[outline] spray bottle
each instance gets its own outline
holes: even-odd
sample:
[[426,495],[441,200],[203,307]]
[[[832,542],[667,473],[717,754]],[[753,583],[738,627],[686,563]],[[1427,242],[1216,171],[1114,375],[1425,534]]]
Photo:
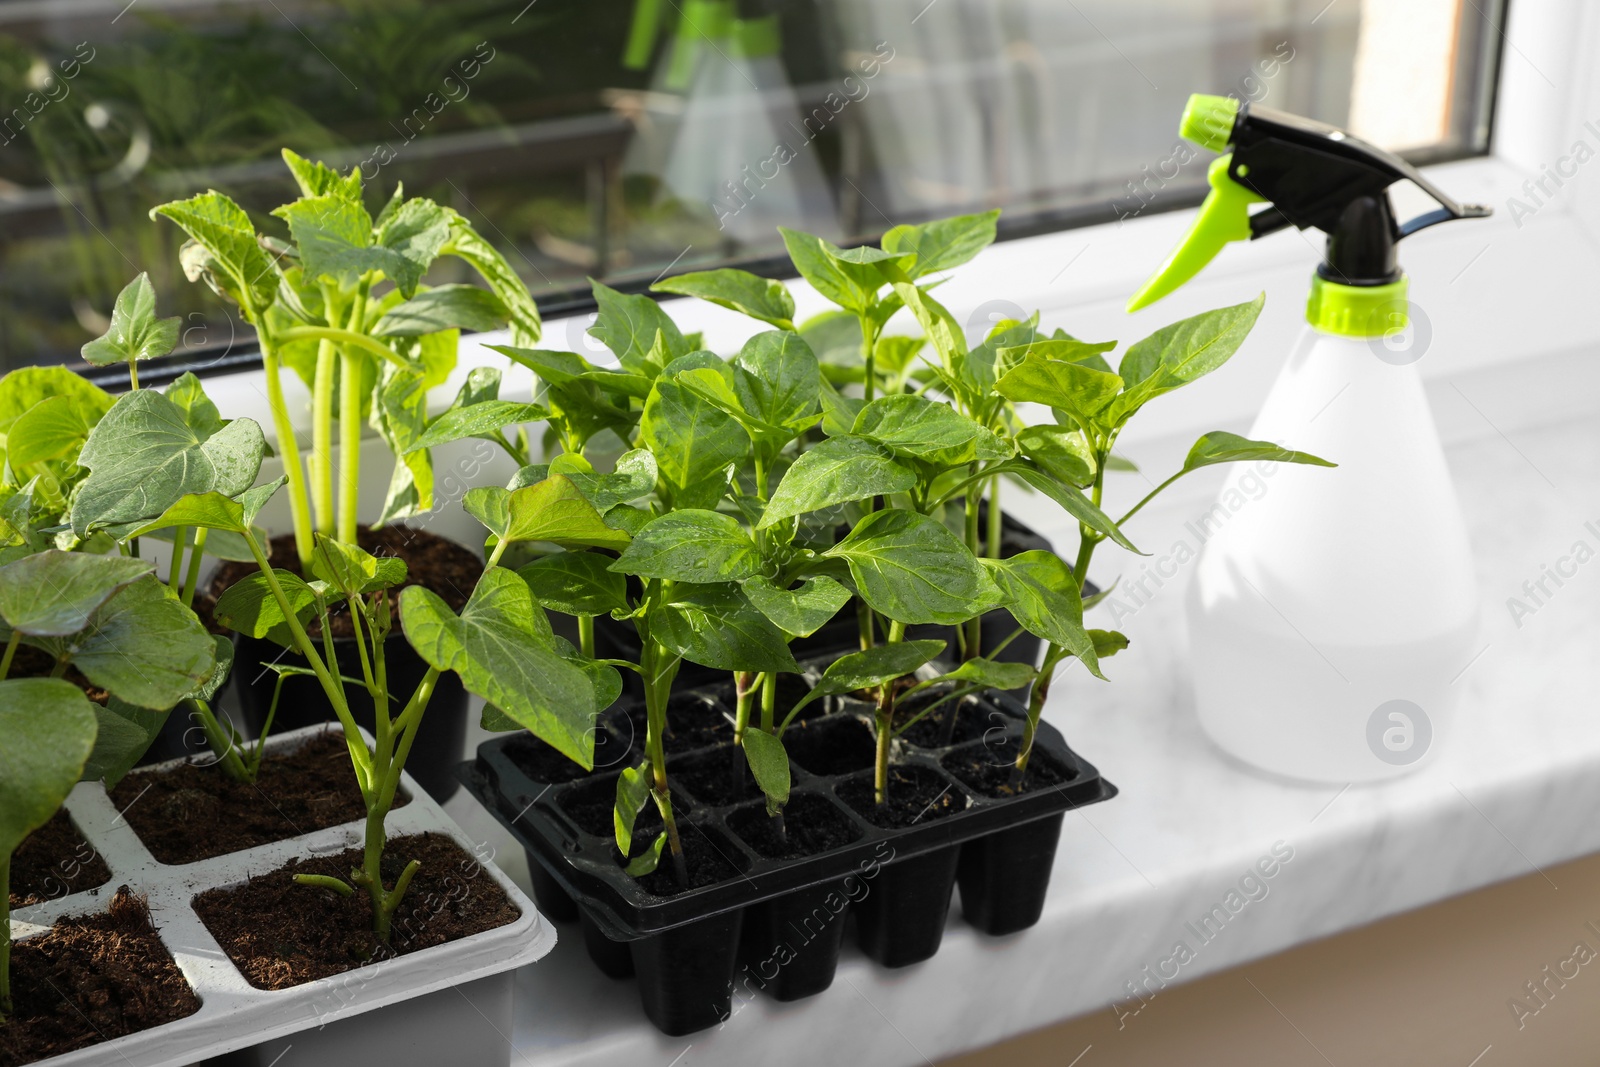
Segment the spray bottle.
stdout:
[[[1391,777],[1416,767],[1442,740],[1461,692],[1454,683],[1478,652],[1479,596],[1464,522],[1415,362],[1425,345],[1395,346],[1408,323],[1407,278],[1396,262],[1396,242],[1438,222],[1489,215],[1487,206],[1457,204],[1401,158],[1327,125],[1223,97],[1194,95],[1180,127],[1183,137],[1222,155],[1208,169],[1210,191],[1187,238],[1128,304],[1130,312],[1152,303],[1190,279],[1230,241],[1260,238],[1287,227],[1315,227],[1327,235],[1325,257],[1313,275],[1304,328],[1250,432],[1251,438],[1287,442],[1339,465],[1330,469],[1278,464],[1267,478],[1242,464],[1201,526],[1208,531],[1187,600],[1196,706],[1203,727],[1222,749],[1250,764],[1289,777],[1343,783]],[[1407,179],[1436,201],[1437,209],[1397,224],[1388,188]],[[1267,487],[1252,500],[1239,483],[1252,476]]]

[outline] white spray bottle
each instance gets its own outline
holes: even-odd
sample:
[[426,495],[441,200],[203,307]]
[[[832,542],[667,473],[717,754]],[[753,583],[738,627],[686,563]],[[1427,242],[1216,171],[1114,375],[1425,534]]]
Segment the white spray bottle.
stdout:
[[[1278,464],[1256,500],[1240,493],[1238,470],[1223,489],[1223,507],[1213,509],[1187,603],[1196,706],[1202,726],[1221,748],[1249,764],[1289,777],[1341,783],[1391,777],[1418,766],[1446,733],[1461,691],[1454,684],[1478,650],[1478,590],[1463,518],[1414,361],[1420,350],[1393,345],[1408,321],[1407,280],[1394,255],[1398,240],[1436,222],[1489,215],[1486,206],[1457,204],[1403,160],[1330,126],[1222,97],[1195,95],[1183,115],[1182,136],[1223,155],[1211,165],[1209,195],[1188,238],[1128,305],[1133,312],[1187,282],[1230,240],[1254,239],[1291,225],[1327,233],[1326,255],[1313,276],[1306,325],[1249,434],[1254,439],[1284,442],[1339,464],[1333,469]],[[1438,209],[1397,225],[1386,189],[1407,178],[1439,203]]]

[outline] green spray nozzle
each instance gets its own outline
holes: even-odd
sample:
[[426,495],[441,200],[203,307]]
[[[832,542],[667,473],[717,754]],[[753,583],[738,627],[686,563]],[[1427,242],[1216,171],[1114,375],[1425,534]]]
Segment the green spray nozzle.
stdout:
[[1225,155],[1213,161],[1208,169],[1207,178],[1210,190],[1200,209],[1197,220],[1183,240],[1162,266],[1127,303],[1126,311],[1131,313],[1151,304],[1172,292],[1195,276],[1229,242],[1249,239],[1252,235],[1248,210],[1249,205],[1266,202],[1262,198],[1231,179],[1227,173],[1231,157]]
[[[1332,290],[1369,289],[1396,285],[1405,277],[1397,264],[1396,245],[1402,238],[1443,221],[1489,215],[1487,206],[1457,203],[1408,162],[1333,126],[1225,97],[1197,94],[1190,96],[1179,127],[1183,137],[1206,149],[1226,153],[1211,163],[1206,176],[1210,190],[1188,235],[1162,266],[1127,303],[1129,313],[1150,305],[1191,279],[1229,242],[1258,238],[1287,227],[1320,229],[1328,236],[1325,254],[1317,274]],[[1440,204],[1438,208],[1401,223],[1396,220],[1387,187],[1407,179]],[[1261,202],[1270,206],[1253,214],[1248,208]]]

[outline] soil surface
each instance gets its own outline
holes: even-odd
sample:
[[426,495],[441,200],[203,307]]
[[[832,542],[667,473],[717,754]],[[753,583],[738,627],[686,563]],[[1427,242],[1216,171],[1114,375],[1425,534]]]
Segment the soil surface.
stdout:
[[1019,739],[1012,738],[1002,745],[981,744],[949,753],[942,761],[943,766],[974,791],[990,797],[1003,798],[1054,787],[1071,781],[1077,776],[1072,770],[1059,764],[1046,751],[1036,748],[1030,756],[1026,772],[1019,780],[1015,773],[1015,762],[1019,749]]
[[[49,653],[26,644],[19,644],[8,677],[23,678],[45,678],[50,676],[56,663]],[[75,666],[69,666],[62,678],[79,687],[92,702],[104,706],[109,698],[108,691],[91,683]]]
[[837,796],[869,821],[881,827],[895,829],[905,828],[948,816],[965,809],[966,797],[941,775],[929,768],[912,765],[890,766],[888,778],[886,803],[880,808],[875,802],[873,776],[866,774],[844,780],[837,786]]
[[106,913],[59,920],[49,932],[15,943],[12,960],[13,1014],[0,1021],[0,1067],[30,1063],[180,1019],[196,1012],[201,1004],[155,933],[144,899],[132,895],[125,886],[118,889]]
[[[111,800],[158,861],[168,864],[189,863],[365,818],[366,813],[342,733],[331,729],[289,753],[265,757],[255,784],[236,782],[210,763],[210,754],[168,771],[129,774],[111,793]],[[409,798],[400,791],[394,805],[400,808]]]
[[679,828],[689,877],[687,885],[679,883],[670,854],[664,849],[657,870],[635,879],[645,891],[660,897],[669,897],[685,891],[710,885],[736,877],[742,873],[744,857],[730,842],[721,839],[715,830],[705,829],[679,819]]
[[[937,748],[1002,736],[1015,726],[1016,720],[991,707],[987,709],[969,696],[959,701],[947,701],[919,719],[900,735],[903,740],[923,748]],[[897,729],[914,718],[927,707],[944,696],[946,691],[942,687],[928,690],[897,702],[893,721]]]
[[[407,564],[407,580],[389,592],[392,598],[409,585],[420,585],[438,594],[457,614],[464,607],[483,570],[483,562],[468,548],[425,530],[396,526],[388,526],[375,530],[365,527],[358,528],[358,545],[372,555],[398,557]],[[255,563],[234,561],[221,564],[203,594],[196,597],[195,610],[209,624],[216,601],[229,586],[258,570]],[[274,566],[300,575],[300,565],[292,533],[272,537],[268,559]],[[347,611],[331,615],[332,629],[335,637],[349,638],[355,635]],[[307,629],[314,635],[320,631],[313,626]]]
[[669,763],[669,774],[675,786],[686,788],[696,799],[711,805],[721,805],[733,803],[760,795],[743,750],[730,744],[702,754]]
[[[664,750],[669,755],[686,752],[731,740],[733,736],[732,705],[725,710],[702,695],[691,692],[669,696],[666,711],[666,731],[663,736]],[[629,708],[618,726],[626,738],[629,734],[635,750],[643,752],[645,745],[647,709],[641,702]]]
[[421,863],[393,920],[391,943],[385,947],[373,933],[371,900],[363,888],[346,897],[331,890],[293,882],[296,872],[346,878],[363,857],[360,850],[296,861],[235,888],[210,890],[197,896],[193,903],[203,922],[253,987],[272,990],[289,988],[369,964],[453,941],[514,922],[521,913],[479,861],[444,834],[429,833],[390,840],[381,870],[389,887],[413,858]]
[[105,885],[111,878],[111,871],[105,862],[78,832],[64,809],[24,840],[12,857],[9,902],[13,908],[39,903]]
[[871,767],[875,759],[875,740],[872,728],[853,715],[832,715],[792,725],[783,735],[783,743],[792,762],[810,773],[821,776],[844,774]]
[[764,857],[775,860],[790,860],[819,854],[847,845],[861,836],[861,832],[851,820],[823,797],[808,793],[794,793],[783,811],[783,833],[779,832],[778,821],[768,816],[764,802],[739,809],[728,816],[728,826],[747,844]]

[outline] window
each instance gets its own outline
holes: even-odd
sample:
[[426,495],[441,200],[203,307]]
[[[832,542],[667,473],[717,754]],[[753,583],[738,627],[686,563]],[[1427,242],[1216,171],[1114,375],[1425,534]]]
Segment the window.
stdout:
[[364,170],[375,202],[397,182],[463,211],[508,254],[548,312],[583,306],[588,276],[639,289],[663,274],[734,261],[777,271],[780,223],[846,241],[873,236],[897,222],[1001,206],[1003,234],[1016,235],[1192,204],[1203,187],[1204,163],[1176,142],[1176,119],[1190,91],[1223,92],[1337,123],[1424,162],[1485,152],[1504,5],[1489,0],[401,0],[0,0],[0,365],[76,361],[81,344],[104,330],[113,297],[135,272],[149,270],[170,313],[182,314],[187,358],[220,367],[250,357],[228,308],[179,276],[176,229],[148,220],[151,205],[214,186],[238,198],[271,231],[270,209],[292,196],[280,146]]

